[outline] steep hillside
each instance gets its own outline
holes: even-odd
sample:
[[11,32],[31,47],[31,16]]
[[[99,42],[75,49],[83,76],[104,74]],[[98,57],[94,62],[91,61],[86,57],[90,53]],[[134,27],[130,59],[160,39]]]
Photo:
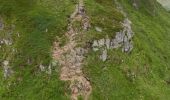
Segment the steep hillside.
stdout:
[[[133,37],[134,48],[132,52],[128,54],[121,53],[119,50],[109,50],[109,56],[107,62],[101,62],[98,58],[98,54],[92,53],[88,56],[87,61],[88,63],[85,69],[86,72],[93,84],[92,100],[102,100],[106,98],[109,100],[113,100],[113,98],[116,100],[126,100],[124,99],[133,100],[165,100],[170,97],[168,96],[169,91],[169,60],[170,56],[169,45],[169,26],[170,28],[169,16],[157,3],[153,4],[145,4],[149,1],[142,0],[134,5],[126,0],[121,0],[119,3],[123,5],[124,10],[127,14],[133,24],[133,30],[135,34],[134,39]],[[148,6],[145,9],[144,6]]]
[[0,100],[83,100],[168,100],[170,91],[170,18],[170,14],[155,0],[23,0],[0,0]]

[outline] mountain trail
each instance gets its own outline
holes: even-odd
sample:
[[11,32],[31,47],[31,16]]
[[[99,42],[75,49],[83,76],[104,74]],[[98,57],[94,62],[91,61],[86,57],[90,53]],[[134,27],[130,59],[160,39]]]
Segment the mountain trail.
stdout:
[[[92,88],[89,81],[84,75],[82,71],[82,64],[85,57],[84,56],[88,51],[85,49],[80,47],[76,47],[77,43],[76,44],[75,36],[78,34],[83,34],[83,32],[87,30],[90,27],[89,18],[86,14],[83,2],[83,0],[79,0],[79,2],[76,6],[76,7],[75,11],[71,14],[68,26],[68,30],[65,34],[65,36],[68,38],[68,42],[62,47],[59,46],[59,43],[55,42],[54,41],[53,58],[58,61],[61,67],[60,78],[61,80],[65,81],[69,81],[71,82],[70,86],[71,92],[71,100],[78,100],[78,97],[81,96],[86,100],[88,100],[88,98],[92,90]],[[76,20],[77,21],[81,22],[82,28],[84,31],[80,32],[76,30],[73,26],[73,22],[74,24]]]

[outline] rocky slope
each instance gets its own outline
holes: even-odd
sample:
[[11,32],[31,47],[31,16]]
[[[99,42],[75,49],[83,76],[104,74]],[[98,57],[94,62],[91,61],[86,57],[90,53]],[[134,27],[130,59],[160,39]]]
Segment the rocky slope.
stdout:
[[170,90],[169,86],[170,80],[169,70],[170,62],[170,47],[169,43],[170,37],[170,14],[162,8],[160,4],[155,0],[72,0],[24,0],[0,0],[0,73],[0,99],[3,100],[72,100],[163,100],[169,98],[169,94]]

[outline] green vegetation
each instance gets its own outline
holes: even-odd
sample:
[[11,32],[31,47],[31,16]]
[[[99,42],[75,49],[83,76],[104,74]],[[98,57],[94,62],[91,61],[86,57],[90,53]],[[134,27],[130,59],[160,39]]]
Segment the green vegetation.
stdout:
[[[90,42],[96,39],[106,38],[113,38],[115,36],[115,32],[117,32],[121,30],[122,28],[121,21],[123,21],[124,17],[122,13],[116,9],[115,3],[111,0],[103,1],[105,0],[84,0],[86,8],[86,12],[90,19],[91,27],[83,36],[80,34],[82,36],[77,36],[78,43],[81,45],[83,45],[90,41]],[[98,28],[102,30],[103,31],[99,32],[95,29]],[[80,25],[79,23],[78,25]]]
[[[93,91],[91,96],[91,100],[102,100],[106,99],[111,100],[115,99],[116,100],[166,100],[169,96],[170,90],[169,81],[170,77],[169,72],[170,72],[169,68],[170,64],[169,59],[170,61],[170,50],[169,52],[170,47],[169,43],[170,33],[169,35],[170,29],[170,15],[162,8],[156,3],[150,5],[148,0],[140,0],[146,3],[141,3],[138,10],[133,7],[131,2],[127,0],[120,0],[119,2],[124,8],[133,24],[133,29],[135,33],[134,42],[134,47],[133,51],[129,54],[125,54],[119,51],[122,50],[109,50],[109,56],[107,62],[101,62],[98,56],[100,52],[94,53],[96,52],[90,52],[88,56],[84,70],[92,83]],[[95,0],[88,0],[94,3],[99,4]],[[154,8],[150,9],[149,8],[154,6]],[[149,2],[152,3],[154,2]]]
[[[52,67],[52,76],[39,71],[39,66],[42,62],[43,66],[47,66],[52,62],[51,51],[52,44],[54,40],[60,41],[62,46],[66,41],[66,37],[62,34],[66,32],[67,24],[67,17],[74,11],[74,7],[77,0],[0,0],[0,14],[5,23],[5,29],[0,32],[0,40],[3,38],[7,39],[10,37],[13,41],[13,45],[9,46],[2,45],[3,51],[0,47],[0,63],[1,63],[5,60],[10,60],[10,65],[15,72],[11,78],[6,80],[3,77],[2,64],[0,64],[0,100],[69,100],[70,95],[67,82],[63,82],[59,80],[59,66]],[[132,0],[117,0],[122,6],[127,14],[127,16],[132,22],[132,27],[135,33],[133,40],[134,44],[134,49],[130,54],[122,53],[120,49],[112,50],[108,50],[108,59],[106,62],[102,62],[99,58],[100,52],[96,52],[90,51],[85,62],[83,70],[91,82],[93,90],[90,99],[94,100],[166,100],[170,97],[170,46],[170,14],[163,9],[155,0],[136,0],[139,8],[135,9],[132,4]],[[112,0],[84,0],[87,14],[90,18],[92,27],[82,38],[78,37],[84,43],[91,41],[95,39],[105,38],[105,36],[112,38],[116,32],[122,29],[120,22],[125,18],[116,8],[115,2]],[[103,32],[96,32],[95,27],[101,28]],[[14,47],[18,52],[11,52]],[[81,23],[76,23],[76,26],[80,26]],[[21,35],[18,37],[18,32]]]
[[[90,18],[92,27],[90,31],[87,33],[86,34],[86,38],[84,39],[89,41],[95,39],[99,39],[106,36],[107,35],[112,38],[114,36],[115,32],[116,32],[123,28],[122,27],[120,23],[120,21],[122,21],[124,17],[121,13],[117,10],[116,9],[114,2],[111,1],[113,0],[105,0],[107,1],[101,0],[85,0],[87,14]],[[101,33],[96,31],[95,28],[96,27],[98,27],[102,29],[102,31]]]
[[[3,74],[1,69],[0,95],[0,99],[3,100],[42,100],[40,99],[47,100],[56,100],[56,98],[64,100],[69,98],[65,92],[65,89],[67,85],[59,80],[58,72],[55,71],[58,67],[53,68],[53,74],[48,76],[45,72],[40,74],[39,70],[39,66],[41,63],[47,67],[51,62],[51,49],[54,39],[57,39],[56,36],[60,37],[60,40],[64,39],[63,33],[65,32],[67,24],[67,16],[73,11],[74,5],[73,1],[67,0],[64,1],[60,0],[45,0],[41,1],[33,0],[0,0],[0,15],[2,16],[5,23],[5,30],[0,33],[1,39],[4,38],[6,39],[11,38],[13,41],[13,45],[9,46],[3,46],[4,51],[0,53],[0,60],[1,64],[4,60],[10,60],[10,65],[15,72],[14,76],[7,80],[2,79]],[[14,48],[18,51],[16,53],[12,52],[12,48]],[[15,28],[16,29],[12,29],[11,23]],[[20,36],[17,37],[18,32]],[[12,84],[9,87],[8,84]]]

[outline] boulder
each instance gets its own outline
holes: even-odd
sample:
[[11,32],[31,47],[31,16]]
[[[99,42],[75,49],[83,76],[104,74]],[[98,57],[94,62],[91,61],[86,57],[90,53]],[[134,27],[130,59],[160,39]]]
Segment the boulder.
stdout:
[[98,47],[98,41],[96,40],[94,40],[92,47]]
[[4,66],[8,66],[9,65],[9,61],[6,60],[3,62]]
[[99,27],[95,27],[95,30],[98,32],[102,32],[102,29]]
[[111,42],[109,38],[108,37],[105,41],[105,43],[108,50],[110,47]]
[[44,67],[41,63],[39,66],[39,67],[41,71],[45,71],[45,65]]
[[103,47],[105,44],[105,39],[104,38],[99,40],[98,39],[99,47]]
[[100,58],[103,62],[107,60],[107,55],[108,57],[107,52],[107,51],[108,50],[104,49],[101,56],[100,57]]

